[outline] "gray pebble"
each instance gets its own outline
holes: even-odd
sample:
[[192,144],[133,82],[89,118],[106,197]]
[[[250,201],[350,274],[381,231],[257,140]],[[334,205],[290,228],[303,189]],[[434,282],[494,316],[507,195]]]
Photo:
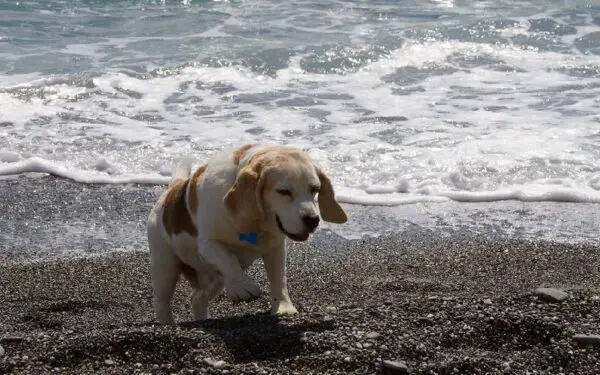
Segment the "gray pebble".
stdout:
[[399,361],[394,361],[386,360],[382,362],[382,368],[381,375],[394,375],[409,374],[408,367],[405,362]]
[[5,354],[5,350],[1,344],[0,346],[0,357],[3,357]]
[[551,288],[539,288],[534,291],[534,294],[541,300],[547,302],[559,302],[559,303],[564,301],[568,298],[568,294],[565,292],[557,289]]
[[208,357],[204,359],[204,361],[205,363],[215,368],[220,369],[221,369],[227,366],[227,364],[225,361],[221,360],[214,360],[211,358]]
[[366,336],[367,339],[376,339],[380,337],[381,335],[380,333],[376,332],[368,332]]
[[573,338],[574,341],[583,346],[600,346],[600,335],[575,334]]
[[105,364],[110,366],[115,365],[115,362],[113,360],[109,359],[108,359],[104,361]]

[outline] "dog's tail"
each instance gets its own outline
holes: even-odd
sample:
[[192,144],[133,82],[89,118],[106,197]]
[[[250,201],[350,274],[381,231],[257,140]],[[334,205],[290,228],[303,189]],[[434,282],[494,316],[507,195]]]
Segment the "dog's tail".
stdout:
[[191,173],[191,169],[195,161],[193,158],[188,156],[182,159],[177,165],[174,169],[172,173],[171,183],[179,179],[188,179]]

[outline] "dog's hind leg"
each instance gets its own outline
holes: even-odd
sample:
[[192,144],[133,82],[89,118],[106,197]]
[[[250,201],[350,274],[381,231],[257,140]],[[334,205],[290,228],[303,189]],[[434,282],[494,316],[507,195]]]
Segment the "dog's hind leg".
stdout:
[[174,324],[174,321],[171,308],[171,301],[181,271],[182,263],[177,257],[167,246],[161,238],[149,236],[149,242],[151,258],[151,274],[153,293],[153,306],[156,318],[160,322],[164,324]]

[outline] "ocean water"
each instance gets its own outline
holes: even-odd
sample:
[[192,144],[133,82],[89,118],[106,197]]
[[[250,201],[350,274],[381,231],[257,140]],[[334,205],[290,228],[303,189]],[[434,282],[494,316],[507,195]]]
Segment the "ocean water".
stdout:
[[233,1],[0,0],[0,175],[46,171],[84,183],[165,183],[177,159],[190,153],[201,160],[222,149],[251,142],[288,144],[304,148],[329,172],[342,202],[368,205],[408,205],[420,202],[492,202],[498,200],[600,202],[600,1],[533,0],[279,1],[271,0]]

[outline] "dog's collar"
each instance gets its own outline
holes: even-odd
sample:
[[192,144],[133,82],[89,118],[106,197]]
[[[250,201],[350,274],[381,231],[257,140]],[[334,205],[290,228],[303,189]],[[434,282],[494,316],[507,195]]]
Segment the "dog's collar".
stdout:
[[241,233],[239,236],[239,240],[248,242],[253,245],[256,245],[257,243],[257,238],[258,234],[256,232],[252,232],[250,233]]

